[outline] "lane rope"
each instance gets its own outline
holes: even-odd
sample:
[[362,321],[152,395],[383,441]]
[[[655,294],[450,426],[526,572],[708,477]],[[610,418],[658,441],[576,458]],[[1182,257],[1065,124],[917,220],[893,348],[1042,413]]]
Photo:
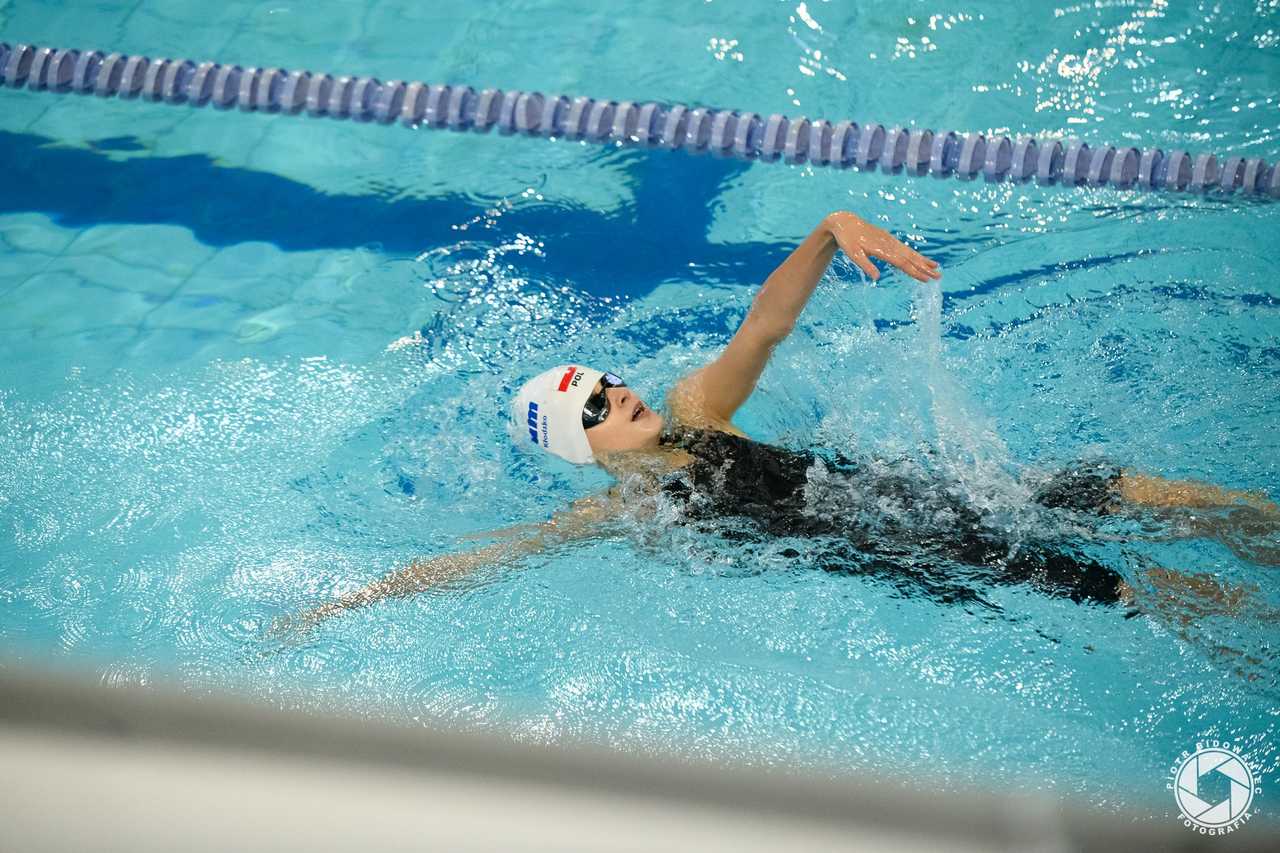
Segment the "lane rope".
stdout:
[[115,97],[197,107],[320,117],[453,130],[560,138],[689,151],[742,159],[881,171],[896,174],[1021,182],[1128,189],[1247,194],[1280,198],[1280,169],[1264,160],[1234,155],[1221,160],[1212,153],[1088,144],[1082,141],[999,136],[818,119],[651,102],[616,101],[521,91],[357,77],[111,53],[0,43],[0,84],[40,91]]

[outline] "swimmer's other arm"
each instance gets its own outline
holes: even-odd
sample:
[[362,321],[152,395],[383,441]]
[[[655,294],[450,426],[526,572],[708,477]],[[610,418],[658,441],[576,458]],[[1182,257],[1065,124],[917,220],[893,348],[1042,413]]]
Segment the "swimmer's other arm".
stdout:
[[327,618],[392,597],[403,597],[454,581],[484,567],[513,564],[522,558],[568,542],[588,538],[599,532],[602,523],[616,516],[615,497],[611,491],[576,501],[570,508],[557,512],[547,522],[528,526],[526,535],[463,553],[448,554],[428,559],[417,559],[356,591],[277,623],[276,631],[308,630]]
[[751,394],[776,345],[789,335],[839,247],[875,282],[880,274],[869,258],[881,258],[921,282],[940,278],[938,264],[902,243],[886,231],[845,210],[828,214],[806,239],[772,272],[756,295],[749,313],[723,352],[713,362],[681,379],[667,399],[674,418],[694,426],[710,426],[737,432],[728,422]]

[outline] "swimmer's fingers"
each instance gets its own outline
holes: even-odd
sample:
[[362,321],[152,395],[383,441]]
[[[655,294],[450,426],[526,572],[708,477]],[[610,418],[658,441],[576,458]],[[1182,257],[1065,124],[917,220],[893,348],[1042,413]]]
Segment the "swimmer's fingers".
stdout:
[[933,279],[941,279],[941,274],[940,265],[935,261],[911,249],[912,260],[925,275]]
[[878,281],[879,275],[878,270],[865,253],[859,251],[849,254],[850,259],[874,282]]
[[297,616],[292,614],[278,617],[273,620],[264,637],[268,641],[285,644],[295,640],[300,635],[305,634],[306,629]]
[[914,253],[902,246],[900,250],[893,250],[882,252],[871,251],[870,254],[888,262],[897,268],[921,282],[926,282],[941,276],[939,272],[912,257]]
[[941,279],[941,272],[936,263],[924,258],[924,262],[913,261],[911,265],[912,269],[910,272],[914,277],[921,281],[927,281]]
[[899,268],[923,282],[941,278],[941,273],[938,264],[900,243],[904,260],[903,264],[898,264]]
[[277,646],[277,650],[287,647],[295,646],[305,641],[311,635],[319,620],[316,616],[316,610],[296,614],[292,614],[276,617],[262,639]]
[[934,275],[929,269],[918,263],[913,260],[908,260],[894,265],[920,282],[926,282],[932,279]]
[[932,279],[940,278],[941,274],[937,264],[909,247],[885,231],[879,229],[866,248],[870,255],[883,259],[919,281],[926,282]]

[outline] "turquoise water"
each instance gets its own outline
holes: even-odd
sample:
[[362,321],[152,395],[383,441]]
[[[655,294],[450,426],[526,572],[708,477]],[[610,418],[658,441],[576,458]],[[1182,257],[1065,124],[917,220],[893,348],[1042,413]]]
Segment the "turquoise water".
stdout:
[[[1209,736],[1237,742],[1262,778],[1264,814],[1280,776],[1274,622],[1202,618],[1186,639],[1160,620],[999,588],[995,615],[898,595],[882,584],[798,569],[777,553],[745,553],[651,527],[541,556],[459,587],[354,613],[283,650],[260,639],[273,618],[357,587],[410,558],[469,548],[465,535],[543,517],[608,480],[514,451],[500,422],[509,392],[535,370],[573,358],[617,370],[652,403],[727,341],[762,279],[827,211],[844,207],[883,224],[944,264],[940,295],[893,274],[870,288],[846,265],[836,265],[738,421],[761,440],[910,455],[932,447],[979,495],[1013,470],[1098,453],[1148,471],[1279,493],[1280,335],[1276,205],[1247,200],[921,180],[553,142],[241,114],[1,90],[0,115],[0,641],[10,660],[88,667],[109,684],[177,680],[195,690],[241,689],[290,707],[353,707],[396,719],[497,730],[534,743],[586,738],[620,747],[853,774],[886,773],[942,785],[1054,790],[1100,805],[1174,814],[1165,783],[1177,754]],[[967,2],[963,13],[923,4],[667,3],[603,10],[596,4],[95,4],[91,6],[0,2],[0,39],[618,98],[657,98],[754,110],[1003,133],[1068,132],[1085,140],[1279,158],[1280,15],[1273,4],[1030,4],[1013,21],[1003,5]],[[1131,578],[1153,564],[1257,586],[1256,601],[1280,608],[1277,573],[1205,538],[1155,541],[1093,538],[1084,548]],[[1242,678],[1217,644],[1263,659]]]

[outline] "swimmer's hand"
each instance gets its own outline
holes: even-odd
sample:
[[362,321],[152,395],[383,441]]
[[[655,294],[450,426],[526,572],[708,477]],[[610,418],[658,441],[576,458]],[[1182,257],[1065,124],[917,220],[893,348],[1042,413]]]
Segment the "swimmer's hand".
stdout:
[[295,645],[306,640],[319,623],[345,609],[344,607],[336,602],[330,602],[320,606],[294,614],[289,614],[278,617],[273,621],[264,638],[269,643],[285,646]]
[[942,278],[938,263],[917,252],[895,238],[885,230],[867,222],[851,212],[837,211],[826,217],[826,224],[841,249],[873,282],[879,279],[879,271],[869,259],[873,257],[886,261],[921,282]]

